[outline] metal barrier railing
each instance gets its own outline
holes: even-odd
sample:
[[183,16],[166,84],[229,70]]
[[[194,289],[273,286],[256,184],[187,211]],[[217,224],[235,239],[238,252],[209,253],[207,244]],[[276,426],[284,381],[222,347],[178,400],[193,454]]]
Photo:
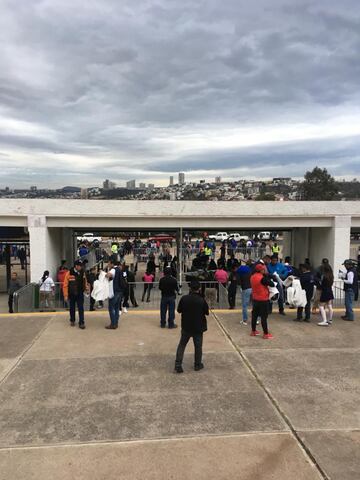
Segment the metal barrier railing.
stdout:
[[[19,313],[41,311],[47,312],[60,311],[68,308],[63,296],[62,285],[57,282],[52,292],[40,292],[40,286],[36,283],[30,283],[14,293],[13,307],[15,313]],[[161,292],[159,289],[159,282],[154,282],[150,284],[143,282],[129,283],[128,295],[124,298],[122,306],[134,307],[136,304],[139,309],[150,310],[159,310],[161,298]],[[208,302],[210,309],[221,309],[228,308],[228,299],[227,290],[221,283],[209,282],[200,282],[202,293]],[[90,296],[85,294],[84,303],[85,310],[89,310],[90,306]],[[181,290],[182,295],[189,293],[189,285],[184,283]],[[99,306],[97,302],[92,302],[95,309]],[[176,304],[181,296],[177,295]],[[102,307],[107,306],[106,303]]]

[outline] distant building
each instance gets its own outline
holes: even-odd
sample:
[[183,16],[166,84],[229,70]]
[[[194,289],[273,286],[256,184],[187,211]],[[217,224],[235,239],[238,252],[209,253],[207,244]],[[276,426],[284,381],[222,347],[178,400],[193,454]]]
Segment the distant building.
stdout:
[[179,185],[181,185],[185,184],[185,173],[181,172],[178,175],[178,181]]
[[103,182],[103,189],[106,190],[112,190],[116,188],[116,183],[111,181],[107,179]]
[[174,177],[172,176],[170,176],[170,180],[169,185],[172,186],[174,185]]
[[292,181],[292,178],[288,177],[277,177],[273,178],[273,184],[282,185],[291,185]]
[[156,187],[155,186],[154,184],[150,184],[149,182],[148,187],[149,188],[147,189],[152,190]]
[[201,184],[205,184],[205,179],[201,179],[199,183]]
[[146,188],[146,184],[144,183],[139,183],[139,188],[141,189],[145,189]]
[[126,184],[126,188],[129,189],[135,189],[136,187],[136,180],[129,180],[131,181],[127,181]]
[[173,192],[169,194],[169,200],[174,201],[176,200],[176,194],[177,193]]
[[218,176],[216,177],[215,178],[215,183],[217,184],[221,184],[221,178],[222,177]]
[[31,186],[30,189],[31,192],[36,192],[37,190],[37,186]]
[[80,194],[80,198],[83,199],[88,199],[88,189],[86,188],[81,188]]

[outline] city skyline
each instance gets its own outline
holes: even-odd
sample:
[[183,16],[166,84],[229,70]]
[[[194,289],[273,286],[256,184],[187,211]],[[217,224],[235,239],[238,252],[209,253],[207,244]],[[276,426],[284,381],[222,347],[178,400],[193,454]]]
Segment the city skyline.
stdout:
[[73,184],[83,187],[101,184],[99,177],[123,184],[135,178],[139,182],[164,186],[181,171],[195,180],[220,177],[225,181],[235,178],[265,179],[280,176],[301,177],[315,166],[324,167],[337,178],[360,177],[360,96],[358,85],[360,3],[354,0],[329,1],[324,5],[308,0],[261,0],[251,3],[235,0],[196,2],[189,0],[180,3],[150,0],[137,2],[108,0],[99,3],[64,0],[4,2],[1,6],[0,24],[3,37],[0,47],[0,149],[1,187],[20,188],[34,186],[55,188]]

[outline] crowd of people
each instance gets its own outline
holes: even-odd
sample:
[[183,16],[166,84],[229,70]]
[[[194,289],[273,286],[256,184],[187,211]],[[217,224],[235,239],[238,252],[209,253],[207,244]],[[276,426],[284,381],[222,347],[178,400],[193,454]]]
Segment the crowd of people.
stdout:
[[[293,320],[299,322],[311,322],[311,314],[319,314],[318,326],[328,327],[332,324],[335,276],[328,259],[324,258],[318,267],[313,268],[307,258],[296,268],[289,257],[280,259],[280,249],[276,242],[272,244],[272,255],[265,255],[257,260],[236,255],[238,250],[231,242],[222,244],[217,261],[213,242],[204,242],[191,253],[192,260],[190,268],[185,267],[185,280],[189,287],[189,294],[181,297],[177,310],[182,316],[182,333],[176,356],[175,371],[181,374],[184,351],[189,339],[193,338],[195,349],[195,370],[202,370],[202,348],[203,334],[207,328],[206,317],[209,312],[208,293],[215,290],[217,303],[220,290],[226,291],[229,309],[235,309],[239,290],[241,298],[241,325],[247,325],[251,305],[251,337],[260,336],[258,326],[261,322],[264,340],[274,338],[268,327],[268,318],[277,303],[279,315],[285,315],[285,304],[296,309],[296,316]],[[124,260],[124,255],[134,252],[132,243],[122,245],[122,253],[114,241],[108,260],[107,267],[100,270],[96,267],[87,269],[87,260],[79,258],[70,269],[64,260],[58,270],[56,279],[60,286],[60,295],[63,306],[69,309],[71,326],[75,326],[77,308],[79,329],[85,329],[84,296],[90,295],[90,310],[103,307],[108,300],[109,323],[105,328],[112,331],[118,328],[120,316],[128,310],[130,301],[134,308],[138,307],[135,292],[137,262],[131,270]],[[180,294],[181,287],[178,283],[178,259],[170,253],[170,248],[154,246],[156,253],[150,251],[142,277],[143,287],[141,301],[149,302],[157,274],[160,273],[158,285],[161,296],[159,304],[160,314],[160,328],[178,328],[175,322],[176,296]],[[345,293],[345,313],[341,319],[348,321],[354,321],[353,302],[358,299],[358,271],[353,260],[344,260],[344,270],[338,272],[338,278],[342,280]],[[47,269],[39,281],[39,310],[53,310],[55,283]],[[9,313],[13,312],[13,295],[21,287],[16,275],[13,271],[9,288]]]

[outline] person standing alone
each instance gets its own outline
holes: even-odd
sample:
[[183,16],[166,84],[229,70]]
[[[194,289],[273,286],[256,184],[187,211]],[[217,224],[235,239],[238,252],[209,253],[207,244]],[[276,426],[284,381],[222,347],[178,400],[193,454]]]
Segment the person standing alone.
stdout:
[[8,294],[9,294],[8,301],[9,313],[14,313],[13,310],[13,303],[14,293],[21,288],[20,282],[19,282],[17,273],[16,272],[12,272],[11,274],[11,278],[9,283]]
[[70,303],[70,325],[75,327],[75,320],[76,304],[78,308],[79,322],[79,329],[85,329],[84,312],[84,292],[89,292],[89,288],[83,266],[81,261],[77,260],[74,265],[74,267],[69,270],[65,276],[63,288],[64,294],[64,301]]
[[346,269],[346,273],[339,272],[339,278],[343,279],[344,283],[345,299],[345,307],[346,311],[344,316],[340,317],[344,320],[350,321],[354,321],[353,302],[358,300],[359,289],[358,282],[358,275],[356,269],[354,268],[354,264],[351,260],[347,260],[343,263]]
[[160,315],[160,324],[161,328],[166,328],[166,315],[168,310],[168,329],[177,328],[177,325],[174,323],[175,319],[175,305],[176,295],[179,291],[178,284],[176,278],[172,276],[172,268],[169,266],[165,268],[165,275],[160,279],[159,284],[159,289],[161,292]]
[[182,328],[180,341],[177,350],[175,364],[175,373],[183,373],[182,363],[186,345],[192,336],[195,349],[194,371],[198,371],[204,368],[202,361],[202,356],[203,334],[207,329],[207,321],[206,316],[209,315],[209,308],[207,303],[204,298],[200,295],[200,283],[194,279],[190,285],[190,293],[182,297],[180,300],[177,311],[181,314],[181,328]]
[[260,263],[255,266],[255,271],[251,277],[250,281],[252,290],[253,303],[252,318],[252,327],[251,336],[256,336],[260,335],[260,332],[256,330],[257,318],[260,317],[263,330],[263,339],[272,339],[273,335],[269,333],[267,321],[268,315],[269,287],[274,287],[275,285],[270,276],[265,273],[265,266]]

